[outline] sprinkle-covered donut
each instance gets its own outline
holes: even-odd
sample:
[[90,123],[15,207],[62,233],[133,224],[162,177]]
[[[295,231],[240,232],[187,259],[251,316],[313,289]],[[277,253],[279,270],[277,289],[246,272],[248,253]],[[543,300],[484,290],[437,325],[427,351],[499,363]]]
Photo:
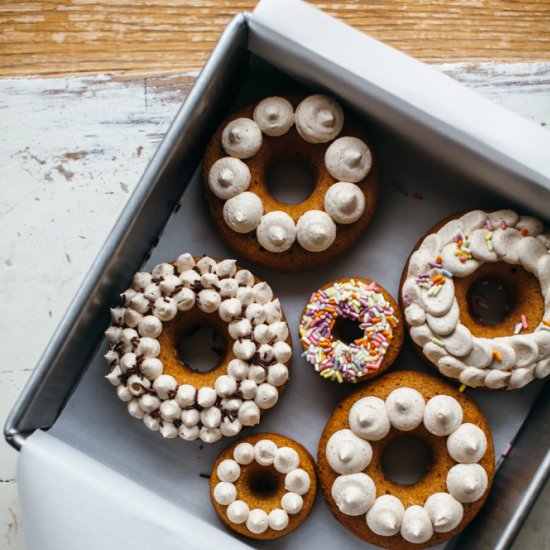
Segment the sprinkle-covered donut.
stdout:
[[[333,97],[317,94],[309,96],[268,97],[235,113],[219,126],[205,152],[203,176],[205,194],[213,222],[226,242],[248,260],[283,271],[292,271],[314,267],[330,260],[353,244],[371,221],[378,195],[378,171],[375,157],[363,133]],[[271,167],[289,160],[299,160],[309,167],[315,179],[315,187],[311,195],[299,204],[290,205],[279,202],[269,191],[267,181]]]
[[546,378],[550,373],[550,231],[537,219],[508,210],[489,212],[476,210],[443,220],[428,232],[416,246],[404,270],[400,295],[411,338],[426,360],[446,376],[468,386],[489,388],[494,390],[521,388],[536,378]]
[[[401,371],[386,375],[350,395],[342,401],[328,422],[321,437],[318,450],[318,466],[319,478],[324,497],[336,519],[354,534],[367,542],[389,549],[401,550],[426,548],[441,543],[464,529],[478,512],[487,497],[494,476],[494,452],[492,438],[486,419],[473,401],[447,383],[428,375],[410,371]],[[432,465],[425,475],[413,485],[406,485],[393,482],[382,469],[382,458],[388,445],[403,434],[421,439],[431,451]]]
[[240,534],[255,539],[274,539],[286,535],[298,527],[308,516],[315,500],[317,485],[314,460],[305,448],[293,440],[278,434],[262,433],[243,438],[227,447],[217,459],[210,480],[210,491],[213,504],[222,521],[230,528]]
[[[244,427],[258,424],[264,411],[274,407],[288,378],[288,365],[291,357],[290,334],[280,303],[267,284],[256,279],[250,271],[238,268],[234,259],[218,261],[208,257],[196,258],[185,252],[175,262],[158,264],[150,273],[142,272],[135,274],[131,287],[122,294],[122,305],[111,310],[112,324],[105,333],[110,347],[105,356],[111,370],[106,378],[115,386],[118,397],[127,404],[129,414],[144,421],[146,426],[168,438],[197,439],[210,443],[235,435]],[[217,366],[208,372],[194,371],[181,360],[177,349],[183,335],[191,328],[202,325],[212,327],[224,337],[227,349]]]
[[403,343],[404,332],[402,316],[399,308],[389,293],[378,284],[368,279],[354,278],[345,278],[330,283],[313,293],[303,312],[299,328],[300,340],[306,351],[302,354],[322,377],[340,382],[354,383],[366,381],[383,372],[395,361]]

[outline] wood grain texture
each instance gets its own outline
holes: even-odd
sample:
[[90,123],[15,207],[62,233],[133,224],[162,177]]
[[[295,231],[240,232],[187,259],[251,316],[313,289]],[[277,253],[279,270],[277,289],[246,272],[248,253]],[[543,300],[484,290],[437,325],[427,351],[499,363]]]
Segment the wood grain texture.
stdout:
[[[196,70],[202,66],[224,27],[237,12],[253,10],[257,0],[147,0],[140,2],[133,0],[57,0],[9,1],[0,3],[0,76],[85,74],[119,71],[147,74],[163,74]],[[360,30],[427,62],[490,60],[521,61],[550,60],[550,0],[387,0],[369,1],[353,0],[334,2],[310,0],[314,4]]]

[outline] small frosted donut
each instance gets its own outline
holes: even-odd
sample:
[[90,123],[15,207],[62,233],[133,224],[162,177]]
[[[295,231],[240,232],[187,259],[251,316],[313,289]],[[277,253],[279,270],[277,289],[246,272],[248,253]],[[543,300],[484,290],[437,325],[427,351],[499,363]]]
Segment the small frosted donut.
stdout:
[[[105,332],[110,347],[106,355],[110,370],[106,378],[116,389],[118,397],[126,402],[130,415],[143,420],[147,427],[168,438],[179,437],[185,440],[200,439],[208,444],[235,435],[244,427],[258,424],[265,410],[274,407],[287,380],[291,352],[289,331],[279,301],[266,283],[258,280],[247,270],[238,269],[235,260],[216,261],[208,257],[196,258],[187,253],[179,256],[175,262],[159,264],[149,273],[141,272],[134,276],[131,289],[122,294],[122,305],[111,310],[112,325]],[[226,351],[215,368],[207,372],[195,371],[181,360],[178,349],[182,336],[194,327],[202,325],[214,327],[226,341]],[[227,500],[232,496],[226,485],[219,489]]]
[[[336,99],[321,94],[308,96],[296,95],[267,97],[234,113],[218,127],[207,148],[204,159],[203,178],[205,194],[214,225],[226,242],[248,260],[283,271],[294,271],[314,267],[330,261],[354,243],[370,223],[377,202],[379,182],[377,161],[363,130],[358,127],[351,114],[344,111]],[[298,204],[283,204],[273,196],[268,185],[269,175],[273,167],[287,161],[297,161],[305,165],[314,177],[314,188],[310,195]]]
[[[371,544],[393,550],[411,550],[440,544],[463,530],[480,510],[489,492],[494,474],[494,447],[488,423],[478,407],[472,400],[449,384],[429,375],[411,371],[398,371],[386,375],[355,391],[340,403],[330,418],[320,439],[317,458],[320,484],[325,499],[335,518],[356,536]],[[402,434],[421,439],[431,451],[432,463],[429,470],[416,483],[409,485],[393,483],[381,467],[386,446]],[[368,427],[361,425],[361,417],[365,412],[364,404],[371,403]],[[450,410],[459,421],[450,427],[449,418],[440,413]],[[433,428],[443,425],[450,429],[439,431]],[[452,401],[446,404],[436,402],[440,398]]]
[[210,491],[213,505],[220,518],[227,527],[240,534],[257,540],[269,540],[282,537],[299,527],[309,514],[315,501],[317,487],[315,465],[312,457],[304,447],[295,441],[279,434],[261,433],[241,439],[227,447],[216,460],[210,479]]

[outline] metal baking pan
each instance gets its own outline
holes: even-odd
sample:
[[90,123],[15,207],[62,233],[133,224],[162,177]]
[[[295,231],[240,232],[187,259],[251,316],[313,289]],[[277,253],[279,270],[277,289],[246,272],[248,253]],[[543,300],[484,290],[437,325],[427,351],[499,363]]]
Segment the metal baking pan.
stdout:
[[[145,261],[157,242],[197,167],[205,146],[215,127],[227,112],[239,89],[227,84],[244,80],[253,57],[248,50],[250,15],[243,14],[235,17],[225,31],[110,235],[36,367],[34,372],[9,417],[5,427],[6,440],[19,450],[28,436],[38,429],[46,430],[53,425],[100,345],[107,322],[105,312],[108,305],[116,303],[119,293],[126,288],[131,276]],[[457,546],[476,549],[509,547],[549,475],[550,469],[550,429],[545,421],[550,412],[549,389],[546,383],[522,428],[508,457],[500,466],[487,503],[476,519],[462,534]],[[445,152],[460,149],[486,171],[492,168],[498,172],[505,170],[477,152],[466,151],[459,140],[448,134]],[[442,132],[441,128],[432,128],[413,112],[409,114],[408,122],[426,134]],[[306,83],[314,82],[319,86],[324,79],[308,69]],[[338,87],[337,81],[323,88]],[[388,103],[384,108],[391,114],[391,107]],[[400,115],[397,107],[392,116]]]

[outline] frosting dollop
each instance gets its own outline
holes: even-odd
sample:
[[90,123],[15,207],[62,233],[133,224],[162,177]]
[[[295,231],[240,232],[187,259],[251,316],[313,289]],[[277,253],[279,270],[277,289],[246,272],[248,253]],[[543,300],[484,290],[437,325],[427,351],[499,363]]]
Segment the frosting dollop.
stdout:
[[257,123],[250,119],[246,118],[237,118],[227,124],[222,133],[221,139],[223,148],[229,156],[244,159],[254,156],[260,149],[262,145],[262,134],[260,128]]
[[417,544],[423,543],[429,540],[433,535],[433,526],[427,513],[423,507],[418,505],[413,505],[406,509],[402,519],[401,534],[406,541]]
[[461,424],[463,419],[463,413],[462,408],[456,399],[450,396],[444,395],[438,395],[431,398],[426,405],[424,413],[424,425],[429,432],[437,436],[445,436],[450,434],[456,430]]
[[262,218],[263,212],[263,201],[254,193],[246,191],[231,198],[225,202],[223,209],[223,217],[227,225],[234,231],[238,233],[247,233],[257,228]]
[[349,224],[353,223],[359,219],[365,210],[365,197],[361,189],[355,183],[341,182],[337,182],[330,187],[326,193],[324,199],[324,208],[334,221],[341,224]]
[[459,463],[473,463],[477,462],[484,456],[487,446],[487,439],[485,433],[476,425],[469,423],[464,423],[447,438],[447,448],[450,456]]
[[294,111],[290,102],[282,97],[273,96],[264,99],[255,107],[253,115],[254,120],[264,134],[277,137],[285,134],[292,126],[294,122]]
[[336,139],[327,149],[325,155],[325,165],[330,174],[338,181],[356,183],[364,179],[369,172],[372,166],[372,155],[367,145],[361,140],[357,138],[347,136]]
[[361,473],[356,473],[347,475],[341,475],[336,478],[331,489],[331,494],[334,501],[342,513],[352,516],[357,516],[365,514],[372,505],[376,497],[376,488],[374,482],[367,474]]
[[295,116],[295,122],[296,128],[300,136],[306,141],[310,143],[324,143],[336,138],[342,129],[344,121],[344,114],[342,108],[334,98],[325,95],[317,94],[308,97],[301,101],[296,109]]
[[451,531],[457,527],[462,520],[464,511],[461,503],[448,493],[434,493],[427,498],[424,507],[429,517],[435,532],[444,533]]
[[280,211],[273,211],[262,216],[256,231],[258,241],[267,251],[278,253],[286,251],[292,246],[296,238],[296,227],[292,218],[284,212]]
[[369,396],[360,399],[354,403],[350,410],[348,419],[351,430],[357,435],[365,439],[375,441],[382,439],[387,435],[390,429],[390,423],[386,409],[385,403],[379,397]]
[[402,387],[395,390],[390,393],[386,399],[386,406],[390,423],[397,429],[401,431],[410,431],[414,429],[422,423],[424,416],[425,404],[423,396],[415,389]]
[[249,507],[247,503],[241,500],[236,500],[229,505],[227,509],[227,516],[230,521],[235,524],[240,524],[245,523],[249,515],[250,511]]
[[478,464],[457,464],[450,469],[447,475],[446,482],[448,492],[459,501],[463,503],[470,503],[479,500],[486,490],[488,485],[488,477],[484,468]]
[[246,521],[246,525],[249,531],[255,534],[260,534],[266,531],[269,526],[268,515],[264,510],[260,509],[254,509],[250,511],[250,512]]
[[318,210],[309,210],[302,215],[299,219],[296,226],[297,236],[298,243],[306,250],[313,252],[320,252],[330,247],[333,243],[336,237],[336,226],[330,215],[325,212]]
[[327,442],[326,451],[327,460],[332,469],[339,474],[345,474],[358,473],[364,470],[369,464],[372,458],[372,448],[369,442],[357,436],[350,429],[343,429],[334,433]]
[[217,160],[210,169],[208,176],[208,185],[212,192],[219,198],[225,200],[229,199],[248,189],[251,178],[250,170],[246,164],[237,158],[231,157],[224,157]]
[[403,517],[405,510],[404,506],[399,499],[392,495],[382,495],[376,499],[366,516],[366,521],[369,528],[376,534],[383,536],[392,536],[396,534],[400,531]]

